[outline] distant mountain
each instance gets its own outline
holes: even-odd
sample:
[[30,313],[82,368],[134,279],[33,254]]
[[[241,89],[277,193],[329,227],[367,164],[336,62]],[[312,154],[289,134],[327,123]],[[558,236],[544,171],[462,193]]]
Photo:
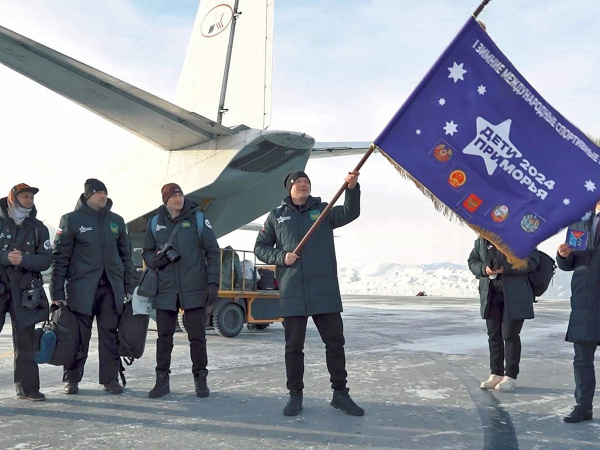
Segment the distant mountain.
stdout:
[[[478,282],[467,267],[451,263],[433,263],[421,265],[406,265],[394,263],[379,263],[360,266],[347,266],[338,268],[340,288],[343,294],[395,295],[404,296],[411,296],[423,291],[430,295],[456,297],[478,297]],[[568,299],[570,295],[570,287],[571,273],[557,269],[551,285],[542,298]]]

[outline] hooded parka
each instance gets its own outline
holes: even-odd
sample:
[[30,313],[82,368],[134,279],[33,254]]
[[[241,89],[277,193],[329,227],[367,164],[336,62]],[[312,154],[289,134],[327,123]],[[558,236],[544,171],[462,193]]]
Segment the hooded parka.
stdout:
[[[25,218],[21,225],[17,226],[13,219],[9,216],[7,198],[0,199],[0,280],[4,286],[6,292],[0,295],[0,300],[4,305],[8,294],[10,296],[18,328],[25,328],[48,319],[49,309],[46,301],[37,308],[31,309],[21,306],[21,295],[23,291],[29,289],[33,279],[41,280],[41,272],[49,268],[52,262],[51,245],[49,238],[49,232],[46,226],[36,218],[37,211],[34,205],[29,215]],[[8,255],[14,248],[22,251],[22,263],[18,266],[13,266],[8,259]],[[4,320],[4,313],[1,319],[3,326]]]
[[[535,297],[530,283],[526,274],[536,268],[539,264],[539,257],[537,252],[532,252],[527,258],[527,267],[522,270],[514,269],[508,261],[502,265],[504,272],[500,275],[500,280],[504,297],[504,305],[503,320],[510,321],[535,318],[533,304]],[[488,263],[488,252],[491,248],[491,244],[483,238],[478,238],[468,259],[469,268],[479,281],[480,306],[481,318],[487,319],[490,295],[490,285],[491,281],[485,270]]]
[[111,212],[112,200],[108,199],[106,206],[99,211],[95,210],[88,206],[85,196],[81,195],[73,212],[63,215],[54,242],[54,258],[53,271],[50,286],[52,300],[66,300],[70,309],[81,314],[92,316],[95,297],[101,277],[106,274],[114,296],[117,314],[122,312],[125,294],[133,294],[133,269],[129,239],[123,218],[115,213]]
[[360,189],[358,183],[355,188],[346,190],[344,205],[333,207],[326,218],[315,231],[301,251],[299,259],[291,266],[284,266],[285,253],[292,252],[318,218],[327,205],[321,198],[309,196],[306,203],[300,206],[293,205],[290,195],[286,197],[278,208],[270,212],[257,238],[254,251],[258,259],[268,264],[276,264],[276,276],[279,282],[281,317],[308,316],[340,312],[343,310],[339,288],[333,230],[349,223],[360,216]]
[[571,286],[571,312],[565,340],[571,342],[589,342],[600,343],[600,238],[594,241],[592,229],[593,219],[593,214],[589,219],[575,223],[568,228],[583,231],[590,233],[586,250],[573,250],[568,257],[564,258],[557,254],[556,261],[559,268],[565,271],[573,271]]
[[159,209],[155,233],[156,237],[151,229],[151,220],[146,231],[143,255],[146,265],[150,266],[157,249],[161,249],[167,241],[175,224],[181,223],[172,241],[172,248],[181,258],[177,261],[169,264],[163,268],[158,270],[158,294],[152,299],[156,309],[176,311],[178,307],[177,303],[179,299],[181,309],[187,310],[202,307],[206,305],[207,289],[209,283],[219,284],[220,260],[219,248],[209,220],[205,218],[199,238],[196,220],[197,205],[186,198],[181,213],[173,220],[164,204]]

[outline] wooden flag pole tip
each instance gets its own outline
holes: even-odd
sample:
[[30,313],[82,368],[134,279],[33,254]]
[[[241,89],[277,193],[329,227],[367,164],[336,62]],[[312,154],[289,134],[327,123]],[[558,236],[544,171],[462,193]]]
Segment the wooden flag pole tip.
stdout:
[[491,0],[483,0],[481,4],[478,7],[473,14],[473,18],[474,16],[475,20],[485,7]]

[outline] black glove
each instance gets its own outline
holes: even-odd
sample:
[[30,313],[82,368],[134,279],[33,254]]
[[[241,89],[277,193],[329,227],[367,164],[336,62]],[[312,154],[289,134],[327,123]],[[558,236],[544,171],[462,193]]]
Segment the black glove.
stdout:
[[208,286],[206,304],[207,307],[210,307],[214,305],[218,299],[218,285],[214,283],[210,283]]
[[170,260],[167,257],[165,252],[160,252],[155,254],[149,264],[150,268],[155,269],[161,269],[165,267],[169,264],[170,264]]

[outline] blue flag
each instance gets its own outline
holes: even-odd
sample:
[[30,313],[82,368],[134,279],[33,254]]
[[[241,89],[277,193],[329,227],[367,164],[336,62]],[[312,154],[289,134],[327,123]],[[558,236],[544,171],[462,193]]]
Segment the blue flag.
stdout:
[[514,263],[527,257],[538,244],[569,224],[582,219],[600,198],[600,148],[548,104],[515,68],[476,21],[471,18],[376,140],[375,143],[399,170],[413,179],[434,201],[437,207],[458,216],[472,228],[495,244]]

